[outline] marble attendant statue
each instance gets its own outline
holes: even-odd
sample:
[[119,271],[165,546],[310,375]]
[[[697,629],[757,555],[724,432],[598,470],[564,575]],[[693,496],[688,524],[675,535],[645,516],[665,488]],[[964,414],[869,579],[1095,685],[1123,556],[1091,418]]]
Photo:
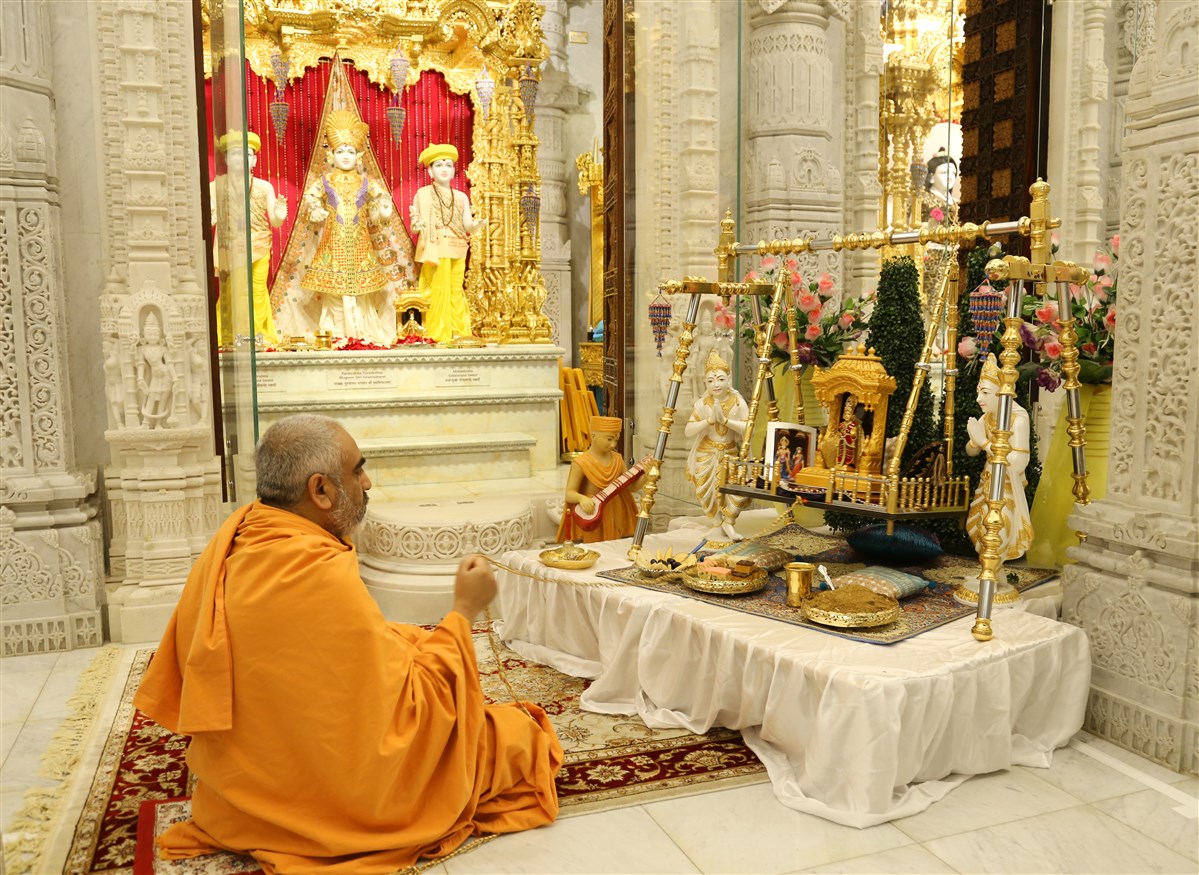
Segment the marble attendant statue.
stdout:
[[[925,228],[933,229],[944,226],[957,224],[959,220],[959,209],[954,193],[959,174],[957,161],[942,148],[928,161],[925,188],[922,198],[922,215]],[[944,243],[927,243],[924,250],[924,279],[923,284],[926,306],[931,306],[948,267],[949,258]]]
[[[288,217],[288,204],[285,197],[277,196],[271,183],[253,176],[261,144],[259,136],[251,131],[245,135],[244,151],[241,132],[229,132],[218,139],[217,146],[224,153],[227,172],[218,176],[210,185],[210,195],[214,210],[214,258],[220,281],[220,296],[217,309],[218,337],[221,347],[230,348],[241,338],[253,337],[256,342],[274,345],[279,341],[267,285],[272,249],[272,227],[279,227]],[[245,256],[245,214],[244,195],[247,166],[250,183],[248,218],[250,236],[249,273]],[[254,328],[249,332],[249,306],[246,300],[247,274],[250,278]]]
[[379,253],[371,239],[371,229],[390,218],[394,209],[391,195],[380,183],[369,178],[361,164],[370,128],[351,110],[336,110],[327,115],[325,129],[329,170],[306,190],[302,201],[308,223],[320,228],[320,239],[300,286],[320,302],[319,329],[340,337],[354,337],[389,346],[395,339],[385,326],[381,314],[387,303],[387,251]]
[[[1013,401],[1011,424],[1011,450],[1007,458],[1006,478],[1003,489],[1003,526],[1000,532],[1000,571],[997,577],[997,597],[1012,589],[1004,580],[1002,562],[1023,556],[1031,544],[1034,536],[1025,491],[1025,473],[1030,457],[1030,420],[1027,411]],[[977,399],[983,414],[982,418],[972,417],[967,422],[968,441],[965,453],[975,456],[985,452],[989,463],[993,432],[998,423],[1000,374],[995,355],[989,354],[984,362],[978,385]],[[982,551],[987,499],[991,486],[990,464],[983,469],[978,487],[969,507],[966,529],[977,551]]]
[[457,148],[448,144],[431,144],[421,154],[418,161],[427,168],[431,183],[418,189],[411,205],[411,227],[413,233],[419,235],[415,251],[415,261],[421,265],[418,283],[419,292],[430,301],[425,324],[428,335],[440,343],[457,337],[472,335],[471,316],[464,292],[465,265],[471,235],[487,221],[473,217],[470,203],[465,193],[451,188],[450,184],[456,174]]
[[178,377],[167,357],[167,346],[163,341],[162,332],[158,316],[150,312],[146,317],[137,354],[136,383],[141,400],[140,409],[143,428],[152,428],[174,425],[172,413],[172,399],[178,383]]
[[700,504],[711,525],[707,538],[740,540],[731,522],[734,517],[728,497],[718,491],[722,479],[723,457],[727,454],[736,453],[748,423],[748,406],[742,395],[731,386],[731,370],[729,364],[715,352],[711,352],[705,364],[706,393],[696,400],[684,433],[693,442],[686,464],[686,477],[693,485]]

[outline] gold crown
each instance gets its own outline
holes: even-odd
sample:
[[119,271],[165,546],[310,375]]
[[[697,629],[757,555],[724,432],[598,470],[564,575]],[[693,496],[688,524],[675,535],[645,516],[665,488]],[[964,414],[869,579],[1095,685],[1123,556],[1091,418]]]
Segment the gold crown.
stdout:
[[1001,385],[1000,372],[996,359],[993,353],[988,353],[984,361],[982,369],[980,373],[979,382],[988,381],[993,383],[997,386]]
[[712,351],[709,356],[705,364],[705,375],[714,371],[722,371],[727,374],[731,373],[730,365],[715,351]]
[[357,114],[351,110],[335,110],[326,116],[325,132],[328,148],[332,151],[343,145],[350,145],[360,152],[364,150],[369,132],[369,126],[359,118]]

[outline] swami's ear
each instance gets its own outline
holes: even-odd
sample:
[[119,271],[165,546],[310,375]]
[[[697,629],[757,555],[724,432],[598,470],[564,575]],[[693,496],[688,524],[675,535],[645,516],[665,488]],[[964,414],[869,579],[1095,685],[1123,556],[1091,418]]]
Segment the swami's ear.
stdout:
[[318,508],[323,511],[331,511],[336,502],[336,491],[333,483],[325,474],[315,473],[309,477],[306,490],[310,501]]

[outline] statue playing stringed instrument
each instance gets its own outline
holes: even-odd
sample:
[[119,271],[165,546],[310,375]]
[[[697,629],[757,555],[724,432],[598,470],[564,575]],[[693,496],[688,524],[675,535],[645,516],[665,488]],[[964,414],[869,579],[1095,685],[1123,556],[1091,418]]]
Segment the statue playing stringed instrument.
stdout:
[[559,542],[581,540],[586,543],[630,537],[635,531],[637,509],[632,494],[640,484],[643,464],[626,471],[626,462],[615,450],[623,420],[614,417],[592,416],[590,422],[592,440],[590,448],[581,456],[572,462],[565,490],[565,508],[557,536]]

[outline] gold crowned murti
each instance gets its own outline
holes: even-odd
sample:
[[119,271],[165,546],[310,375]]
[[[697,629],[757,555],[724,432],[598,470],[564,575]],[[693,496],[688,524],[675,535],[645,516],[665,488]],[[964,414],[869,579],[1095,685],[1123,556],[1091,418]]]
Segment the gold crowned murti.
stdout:
[[366,145],[369,132],[369,126],[359,118],[357,114],[350,110],[334,110],[327,115],[325,131],[328,148],[332,151],[343,145],[351,145],[360,153]]
[[982,367],[979,378],[979,382],[988,381],[997,386],[1001,385],[1000,378],[1000,372],[995,355],[992,353],[988,353]]
[[716,351],[712,351],[709,356],[705,364],[705,375],[714,371],[721,371],[727,374],[731,373],[731,367]]

